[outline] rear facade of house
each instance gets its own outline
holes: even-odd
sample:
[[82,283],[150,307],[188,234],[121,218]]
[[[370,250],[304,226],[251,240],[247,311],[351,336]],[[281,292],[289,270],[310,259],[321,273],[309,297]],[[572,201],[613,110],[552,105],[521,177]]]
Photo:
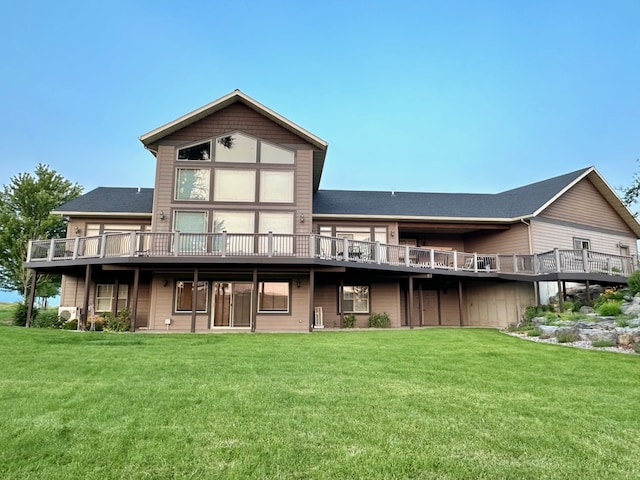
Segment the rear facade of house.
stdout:
[[548,284],[561,291],[567,283],[621,285],[636,267],[640,225],[593,166],[498,194],[449,194],[320,190],[319,186],[328,144],[319,138],[237,90],[139,138],[157,160],[154,189],[98,188],[60,207],[56,212],[69,218],[67,239],[31,242],[27,264],[37,274],[62,273],[61,310],[85,323],[88,316],[129,308],[134,330],[171,331],[307,331],[344,326],[345,316],[354,314],[357,327],[367,327],[371,314],[387,313],[393,327],[439,326],[480,326],[503,327],[518,320],[527,306],[547,301]]

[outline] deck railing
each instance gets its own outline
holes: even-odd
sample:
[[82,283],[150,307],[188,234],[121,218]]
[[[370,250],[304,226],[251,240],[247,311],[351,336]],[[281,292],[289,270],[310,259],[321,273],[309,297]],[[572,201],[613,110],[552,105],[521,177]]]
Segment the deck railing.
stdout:
[[602,273],[612,275],[629,276],[637,266],[636,257],[607,254],[586,250],[554,250],[538,254],[524,255],[479,254],[447,250],[430,249],[317,235],[265,234],[199,233],[167,233],[131,232],[104,234],[98,236],[30,241],[27,262],[70,260],[93,258],[153,257],[284,257],[313,258],[441,270],[483,273],[509,273],[527,275],[568,272]]

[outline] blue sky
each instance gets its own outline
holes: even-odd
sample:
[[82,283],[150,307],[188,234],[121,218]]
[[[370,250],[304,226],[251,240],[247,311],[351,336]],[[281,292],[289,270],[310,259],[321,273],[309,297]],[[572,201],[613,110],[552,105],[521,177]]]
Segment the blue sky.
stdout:
[[467,192],[497,192],[595,164],[612,187],[628,185],[639,166],[640,144],[640,7],[639,1],[370,1],[182,1],[36,2],[26,1],[0,3],[2,60],[0,64],[0,182],[43,162],[90,190],[98,186],[153,186],[155,162],[137,137],[238,88],[330,143],[321,188],[334,189]]

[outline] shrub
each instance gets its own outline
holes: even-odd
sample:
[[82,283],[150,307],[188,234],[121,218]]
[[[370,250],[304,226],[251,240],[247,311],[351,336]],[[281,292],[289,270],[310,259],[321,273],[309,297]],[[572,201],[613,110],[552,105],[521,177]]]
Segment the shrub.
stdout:
[[33,322],[33,327],[38,328],[52,328],[57,329],[61,328],[65,321],[64,319],[59,317],[56,310],[42,310],[37,313],[35,320]]
[[599,306],[597,310],[599,315],[604,316],[615,316],[621,314],[621,303],[617,301],[607,301],[609,302],[603,303]]
[[607,340],[597,340],[592,342],[592,346],[595,347],[601,348],[602,347],[610,347],[615,346],[615,343],[612,342]]
[[108,312],[104,314],[104,331],[115,332],[126,332],[130,330],[130,318],[131,318],[129,310],[126,308],[114,315]]
[[630,290],[631,295],[634,295],[640,292],[640,270],[636,270],[631,274],[627,280],[629,290]]
[[376,313],[372,314],[369,318],[369,327],[374,328],[388,328],[392,325],[388,314],[385,312],[383,313]]
[[593,308],[597,311],[601,305],[611,302],[621,302],[624,298],[625,293],[624,290],[619,290],[614,287],[609,287],[611,288],[606,288],[604,292],[600,294],[598,298],[593,302]]
[[91,330],[92,320],[93,322],[93,327],[94,331],[103,331],[106,324],[106,319],[102,316],[95,316],[93,317],[88,319],[87,324],[87,330]]
[[576,305],[571,301],[564,301],[563,304],[563,310],[567,312],[572,312],[576,311]]
[[73,319],[68,321],[67,321],[62,325],[62,329],[67,330],[77,330],[78,326],[78,322],[77,319]]
[[357,319],[355,315],[356,314],[351,313],[344,316],[344,327],[347,328],[354,328],[356,324]]
[[541,329],[537,328],[533,328],[529,330],[526,330],[526,335],[532,337],[540,337],[542,334],[543,333]]
[[616,323],[618,327],[628,327],[630,324],[629,319],[624,317],[620,317],[616,318]]
[[[27,302],[23,302],[16,305],[13,315],[13,324],[17,326],[26,326],[26,323],[28,308]],[[32,322],[34,321],[39,311],[34,307],[32,310],[31,321]]]
[[571,343],[576,341],[577,339],[576,335],[572,332],[568,330],[560,330],[555,334],[556,340],[557,338],[558,343]]

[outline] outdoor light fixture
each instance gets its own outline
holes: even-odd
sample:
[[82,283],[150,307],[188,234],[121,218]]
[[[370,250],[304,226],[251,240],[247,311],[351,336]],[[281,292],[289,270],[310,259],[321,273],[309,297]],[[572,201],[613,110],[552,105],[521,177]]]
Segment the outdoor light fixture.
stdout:
[[76,225],[74,228],[74,232],[76,235],[80,235],[81,233],[81,232],[80,228]]
[[303,213],[301,213],[300,216],[300,223],[304,223],[305,221],[305,217]]
[[299,288],[301,287],[301,282],[299,278],[296,278],[295,281],[296,287]]
[[164,220],[165,219],[165,215],[163,211],[164,210],[161,210],[159,216],[160,220]]

